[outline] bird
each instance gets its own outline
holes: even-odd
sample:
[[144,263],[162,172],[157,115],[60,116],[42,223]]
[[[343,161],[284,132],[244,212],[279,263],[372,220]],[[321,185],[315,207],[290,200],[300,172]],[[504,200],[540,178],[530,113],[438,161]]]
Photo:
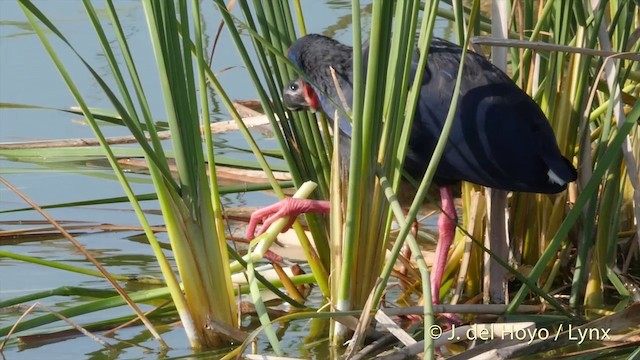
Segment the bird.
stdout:
[[[462,181],[506,191],[551,194],[560,193],[577,178],[577,172],[571,161],[562,155],[550,124],[540,107],[502,71],[480,54],[467,51],[453,124],[433,180],[439,188],[442,213],[438,217],[439,233],[431,279],[432,303],[440,303],[440,288],[449,249],[454,237],[457,218],[451,186]],[[342,102],[329,69],[333,68],[342,97],[348,106],[352,106],[353,88],[353,48],[321,34],[310,34],[295,40],[288,50],[288,59],[305,75],[288,83],[283,90],[283,104],[291,110],[322,111],[330,118],[345,111],[339,108]],[[462,47],[435,36],[430,45],[404,164],[404,172],[420,180],[427,168],[444,125],[453,94],[462,54]],[[252,239],[257,225],[263,223],[260,232],[264,232],[272,222],[285,216],[290,216],[288,229],[297,215],[307,212],[327,213],[330,209],[327,201],[286,198],[282,201],[253,213],[247,228],[247,236]],[[351,134],[351,124],[342,115],[338,122],[339,131],[349,139]],[[416,73],[419,56],[416,49],[412,59],[411,75]],[[366,45],[362,51],[366,58],[369,49]]]

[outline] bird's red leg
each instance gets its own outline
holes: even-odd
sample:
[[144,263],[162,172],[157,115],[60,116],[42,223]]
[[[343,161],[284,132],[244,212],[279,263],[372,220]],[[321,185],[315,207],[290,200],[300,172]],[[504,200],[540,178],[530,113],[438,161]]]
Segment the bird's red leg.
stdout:
[[457,218],[452,191],[448,186],[440,187],[441,205],[443,211],[440,215],[438,220],[439,236],[436,248],[435,259],[431,274],[432,304],[439,304],[440,289],[448,254],[451,245],[454,237]]
[[[287,198],[279,202],[256,211],[252,214],[247,228],[246,235],[247,239],[252,239],[256,236],[265,232],[273,222],[284,217],[289,217],[289,221],[283,229],[284,232],[290,228],[298,215],[311,212],[320,213],[328,213],[330,210],[330,205],[328,201],[304,199],[292,198]],[[257,234],[255,232],[257,225],[263,223]]]

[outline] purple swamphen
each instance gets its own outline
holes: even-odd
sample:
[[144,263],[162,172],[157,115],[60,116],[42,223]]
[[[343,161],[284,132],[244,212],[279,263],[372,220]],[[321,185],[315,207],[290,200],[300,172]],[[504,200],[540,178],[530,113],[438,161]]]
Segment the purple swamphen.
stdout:
[[[438,219],[439,235],[431,279],[433,303],[439,303],[439,291],[448,252],[454,236],[456,215],[450,184],[465,181],[501,190],[537,193],[559,193],[577,177],[576,170],[569,160],[562,156],[548,121],[538,105],[503,72],[483,57],[468,51],[463,73],[459,99],[451,132],[433,181],[440,187],[442,213]],[[321,110],[332,119],[336,113],[336,104],[342,104],[329,68],[335,69],[337,81],[350,107],[353,90],[352,48],[322,35],[312,34],[299,39],[291,45],[287,56],[306,76],[309,82],[300,79],[290,82],[284,90],[284,104],[292,110]],[[404,165],[405,172],[419,180],[425,172],[444,124],[453,93],[463,48],[444,40],[433,38],[430,48]],[[329,212],[329,202],[290,198],[256,212],[252,216],[247,232],[248,237],[252,239],[257,224],[263,222],[261,232],[279,217],[290,216],[291,223],[297,215],[306,212]],[[343,138],[350,138],[351,124],[341,115],[339,126]],[[418,57],[417,52],[412,65],[414,75]],[[369,51],[364,48],[365,57]]]

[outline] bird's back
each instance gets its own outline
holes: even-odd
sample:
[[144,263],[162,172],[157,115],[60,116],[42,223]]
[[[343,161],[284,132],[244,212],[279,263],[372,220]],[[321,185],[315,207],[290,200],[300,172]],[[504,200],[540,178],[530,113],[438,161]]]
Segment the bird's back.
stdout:
[[[519,88],[509,77],[477,53],[468,53],[466,59],[454,123],[436,174],[436,181],[443,183],[466,181],[503,190],[545,193],[555,193],[563,190],[568,182],[575,180],[575,169],[560,153],[552,130],[545,116],[535,102]],[[443,127],[452,97],[461,55],[460,47],[440,39],[434,39],[428,56],[427,67],[422,83],[420,98],[414,121],[405,168],[415,176],[420,176],[427,167],[429,159],[425,154],[432,154]]]

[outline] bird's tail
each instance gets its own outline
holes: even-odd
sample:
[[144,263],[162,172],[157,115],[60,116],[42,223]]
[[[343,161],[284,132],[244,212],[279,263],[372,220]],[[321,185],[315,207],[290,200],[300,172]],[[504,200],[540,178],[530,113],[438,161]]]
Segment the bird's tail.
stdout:
[[561,157],[562,161],[560,162],[555,162],[551,164],[547,163],[549,167],[548,173],[549,181],[560,186],[564,186],[571,182],[575,181],[577,178],[577,171],[571,162],[571,161],[564,157]]

